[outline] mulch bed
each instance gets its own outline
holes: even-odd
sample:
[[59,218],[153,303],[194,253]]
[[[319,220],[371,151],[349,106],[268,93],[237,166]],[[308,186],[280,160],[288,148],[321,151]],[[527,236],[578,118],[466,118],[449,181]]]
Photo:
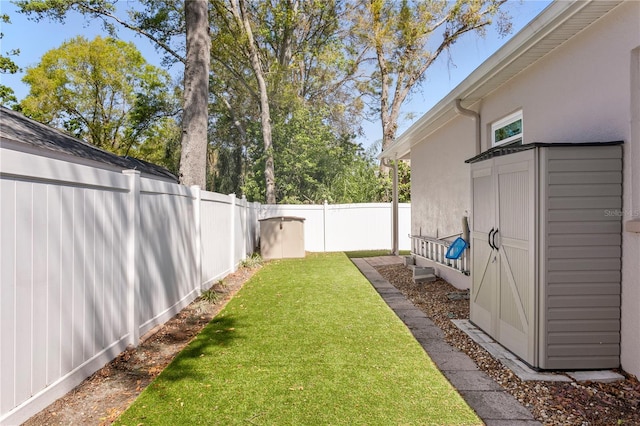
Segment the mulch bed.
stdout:
[[443,331],[448,342],[470,356],[478,366],[523,404],[531,410],[536,419],[547,425],[640,425],[640,384],[636,378],[618,370],[627,379],[615,383],[577,382],[562,382],[522,381],[452,323],[450,319],[469,319],[469,299],[452,300],[447,296],[461,293],[454,286],[440,279],[431,283],[414,284],[411,269],[403,265],[390,265],[376,268],[381,275],[397,288],[416,306],[432,319]]

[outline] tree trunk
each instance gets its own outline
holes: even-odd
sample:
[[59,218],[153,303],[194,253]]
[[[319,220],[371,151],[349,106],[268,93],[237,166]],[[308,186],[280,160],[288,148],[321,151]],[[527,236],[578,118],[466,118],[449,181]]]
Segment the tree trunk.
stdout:
[[259,87],[261,115],[261,123],[265,160],[265,183],[266,191],[265,198],[267,204],[276,204],[276,195],[275,178],[270,110],[267,86],[265,81],[264,74],[258,53],[249,18],[246,9],[245,0],[231,0],[232,7],[232,11],[238,23],[244,30],[247,37],[251,65]]
[[180,174],[180,182],[186,186],[199,185],[202,189],[206,188],[207,139],[210,56],[210,42],[208,15],[208,0],[189,0],[184,3],[186,28],[186,56],[184,76],[184,104],[182,124]]
[[266,204],[276,204],[276,197],[275,176],[273,150],[272,141],[270,115],[267,96],[261,92],[261,120],[263,137],[263,141],[266,159],[265,160],[265,173],[266,195]]

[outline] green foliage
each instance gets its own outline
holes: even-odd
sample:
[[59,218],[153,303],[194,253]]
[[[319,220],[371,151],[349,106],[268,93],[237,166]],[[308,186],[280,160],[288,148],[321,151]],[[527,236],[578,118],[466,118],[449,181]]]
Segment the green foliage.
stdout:
[[259,267],[257,266],[262,266],[264,262],[260,254],[258,253],[253,253],[253,254],[241,262],[241,267],[252,268]]
[[67,13],[71,11],[77,11],[92,17],[96,17],[105,13],[113,13],[115,10],[115,3],[118,1],[100,0],[16,0],[15,4],[20,8],[23,13],[36,14],[36,19],[40,19],[44,17],[64,23]]
[[[37,21],[47,19],[64,23],[68,14],[75,12],[85,17],[87,22],[97,20],[110,35],[117,37],[117,28],[126,28],[155,43],[157,50],[165,53],[164,63],[185,62],[184,51],[185,39],[184,2],[180,0],[140,0],[133,2],[125,14],[117,14],[123,7],[116,8],[117,0],[16,0],[16,4],[22,13]],[[118,154],[126,150],[127,141],[136,140],[129,148],[128,154],[163,166],[178,175],[180,156],[180,143],[181,131],[176,120],[180,106],[170,88],[168,77],[164,72],[156,69],[150,73],[160,73],[159,87],[152,77],[148,82],[149,87],[137,89],[135,95],[139,98],[129,102],[134,106],[130,122],[125,125],[129,131],[123,131],[126,137],[123,143],[116,150]],[[65,125],[59,126],[77,134],[82,131],[83,123],[79,118],[69,118]],[[141,68],[140,74],[147,72]],[[148,72],[149,66],[144,64]]]
[[170,79],[167,73],[147,63],[132,43],[127,43],[110,38],[97,37],[92,41],[77,37],[46,53],[37,66],[27,68],[23,81],[30,86],[30,93],[20,104],[23,112],[38,121],[58,127],[94,145],[119,155],[129,155],[163,165],[173,171],[177,170],[176,151],[180,133],[174,117],[178,109],[175,97],[170,89]]
[[[273,127],[273,140],[278,200],[283,203],[297,204],[306,203],[322,203],[326,200],[331,203],[352,203],[380,201],[380,197],[384,192],[381,188],[386,179],[379,177],[378,167],[374,158],[353,142],[353,137],[336,134],[332,126],[325,122],[326,113],[322,110],[318,111],[300,106],[285,118],[277,117]],[[264,159],[262,149],[256,144],[256,149],[249,149],[249,157],[254,165],[243,189],[248,198],[262,200],[261,195],[264,191],[261,173]]]
[[[16,74],[20,69],[10,57],[11,56],[15,56],[19,54],[19,50],[14,50],[6,53],[7,56],[0,54],[0,74]],[[13,89],[0,83],[0,104],[10,106],[14,105],[17,101]],[[0,21],[4,24],[8,24],[11,22],[9,16],[3,13],[0,17]],[[4,35],[0,32],[0,41]]]
[[379,169],[374,159],[364,152],[360,151],[355,152],[352,159],[345,158],[340,169],[336,171],[330,185],[330,195],[327,199],[334,203],[361,203],[381,201],[379,197],[380,192],[380,186],[383,181],[379,173]]
[[215,289],[211,288],[210,289],[203,291],[201,295],[201,298],[206,301],[212,304],[213,304],[217,303],[220,299],[221,298],[221,294],[216,291]]
[[11,58],[4,56],[0,56],[0,72],[4,73],[13,74],[14,74],[19,71],[19,67],[11,60]]
[[[212,117],[211,136],[214,146],[210,174],[214,190],[247,194],[249,199],[266,200],[265,169],[269,155],[274,156],[277,199],[281,202],[306,202],[331,198],[331,190],[324,175],[335,172],[330,168],[319,172],[321,167],[330,167],[336,160],[329,157],[340,153],[342,141],[351,141],[360,108],[350,84],[356,68],[347,55],[340,19],[344,6],[342,2],[328,1],[246,2],[247,14],[263,72],[261,77],[265,80],[270,116],[272,150],[265,151],[264,130],[255,125],[261,123],[260,94],[257,72],[250,62],[249,38],[245,30],[239,26],[226,0],[212,1],[210,16],[213,42],[212,57],[216,72],[211,81],[213,100],[210,110]],[[300,159],[299,165],[291,160]],[[311,119],[305,124],[305,116]]]
[[[409,203],[411,199],[410,167],[409,163],[402,161],[398,161],[398,201],[402,203]],[[391,202],[393,199],[393,172],[391,169],[389,173],[381,176],[379,181],[378,192],[376,200],[383,202]]]

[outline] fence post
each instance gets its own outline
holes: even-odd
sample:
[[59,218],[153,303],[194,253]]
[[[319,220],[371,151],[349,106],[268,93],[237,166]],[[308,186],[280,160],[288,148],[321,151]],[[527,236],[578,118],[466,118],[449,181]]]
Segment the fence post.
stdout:
[[247,235],[249,227],[247,220],[248,215],[247,214],[248,204],[245,193],[242,195],[243,211],[243,243],[242,260],[246,260],[247,256]]
[[194,215],[195,260],[196,270],[196,282],[194,286],[197,290],[199,296],[203,290],[202,285],[202,245],[201,222],[201,188],[197,185],[192,185],[191,190],[193,203]]
[[327,244],[326,240],[327,234],[327,219],[328,201],[324,199],[323,208],[323,252],[327,252]]
[[230,254],[231,252],[230,261],[230,269],[232,273],[236,271],[235,267],[236,263],[235,256],[235,212],[236,200],[235,193],[229,194],[231,215],[230,218]]
[[127,205],[127,216],[128,226],[126,259],[127,259],[126,271],[127,287],[127,322],[129,333],[128,345],[136,348],[139,343],[139,280],[137,255],[140,238],[139,234],[140,230],[140,172],[135,170],[124,170],[123,173],[129,178],[129,197]]
[[252,224],[253,234],[252,243],[251,241],[252,247],[252,252],[254,252],[260,248],[260,231],[259,212],[261,208],[261,204],[257,202],[253,202]]

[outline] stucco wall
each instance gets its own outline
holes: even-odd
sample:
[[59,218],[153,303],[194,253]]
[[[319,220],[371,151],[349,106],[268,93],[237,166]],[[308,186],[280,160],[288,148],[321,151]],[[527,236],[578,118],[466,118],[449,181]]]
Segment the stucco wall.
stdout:
[[[539,142],[553,142],[624,141],[624,221],[640,217],[640,76],[640,62],[638,51],[640,44],[640,3],[629,0],[525,70],[471,108],[480,112],[482,119],[482,151],[490,147],[490,123],[520,109],[523,111],[524,143]],[[459,116],[412,149],[412,233],[433,234],[436,230],[442,234],[458,232],[460,217],[469,207],[469,169],[463,160],[473,155],[474,134],[473,120]],[[640,233],[623,232],[621,364],[626,371],[640,377],[640,245]]]
[[[623,232],[623,273],[622,304],[622,367],[640,378],[640,310],[638,306],[640,302],[640,233]],[[633,51],[631,67],[631,112],[630,139],[625,148],[624,198],[623,203],[625,213],[632,216],[636,220],[640,220],[640,46]],[[640,10],[635,14],[640,17]]]
[[483,101],[481,111],[483,126],[483,150],[489,147],[490,123],[519,109],[523,109],[524,133],[524,143],[539,142],[571,142],[629,140],[630,92],[630,69],[631,51],[640,44],[639,2],[628,2],[619,6],[602,19],[556,49],[501,87]]
[[475,155],[474,121],[467,117],[458,117],[430,137],[427,143],[421,143],[413,147],[411,151],[412,174],[411,179],[412,205],[412,234],[440,238],[462,232],[461,218],[469,208],[470,187],[469,182],[469,166],[463,161]]

